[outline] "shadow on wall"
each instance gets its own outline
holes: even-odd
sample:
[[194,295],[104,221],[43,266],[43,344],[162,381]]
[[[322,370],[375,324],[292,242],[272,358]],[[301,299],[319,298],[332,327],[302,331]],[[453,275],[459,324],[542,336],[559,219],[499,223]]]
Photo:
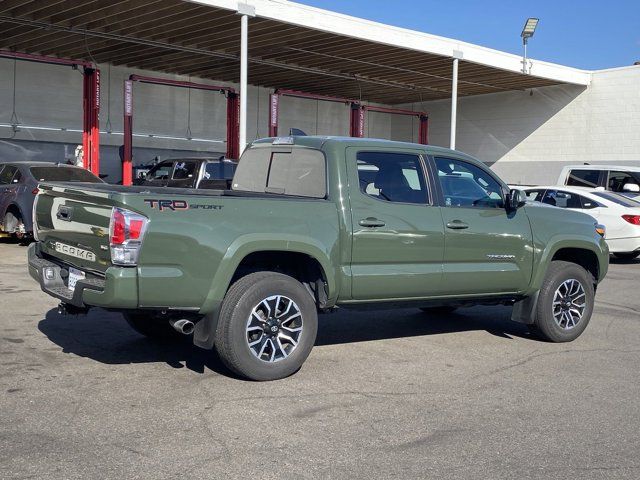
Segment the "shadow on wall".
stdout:
[[[496,162],[513,150],[574,101],[585,91],[585,87],[566,85],[524,91],[493,94],[494,101],[488,102],[485,96],[462,99],[459,110],[458,133],[459,141],[457,147],[462,150],[481,159],[490,165]],[[578,115],[572,119],[574,128],[584,131],[587,126],[586,110],[583,115]],[[484,114],[481,110],[488,110]]]
[[[562,127],[567,128],[567,121],[571,122],[571,128],[575,132],[585,132],[588,122],[586,106],[581,106],[580,96],[587,88],[583,86],[561,85],[522,91],[505,92],[467,97],[460,97],[458,104],[457,149],[474,156],[491,165],[509,153],[518,156],[514,149],[547,123],[547,128],[554,128],[552,122],[558,122],[559,129],[556,133],[562,137]],[[424,107],[430,116],[430,144],[449,147],[450,104],[448,100],[424,103]],[[571,113],[566,115],[559,114],[571,104]],[[535,146],[529,150],[534,151]]]

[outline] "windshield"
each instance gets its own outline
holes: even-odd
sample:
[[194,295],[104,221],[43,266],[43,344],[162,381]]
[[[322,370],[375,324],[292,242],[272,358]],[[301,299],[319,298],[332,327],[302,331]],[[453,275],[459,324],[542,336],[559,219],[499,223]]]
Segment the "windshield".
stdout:
[[593,195],[603,198],[607,200],[623,206],[632,208],[636,208],[640,207],[640,203],[634,200],[619,194],[608,192],[603,192],[599,191],[597,192],[593,192]]
[[46,166],[44,167],[31,167],[30,171],[33,177],[39,182],[46,182],[50,181],[55,182],[76,182],[99,183],[103,183],[102,180],[90,172],[82,168],[68,167],[54,166],[50,167]]

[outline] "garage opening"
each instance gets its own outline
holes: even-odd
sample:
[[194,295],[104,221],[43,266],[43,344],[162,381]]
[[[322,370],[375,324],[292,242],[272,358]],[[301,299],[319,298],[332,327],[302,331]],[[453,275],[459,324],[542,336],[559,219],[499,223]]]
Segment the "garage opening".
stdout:
[[360,137],[379,138],[423,144],[428,144],[428,114],[424,112],[388,107],[369,105],[356,105],[353,111],[353,136]]
[[[136,139],[145,138],[145,144],[172,145],[179,141],[184,146],[183,150],[195,150],[198,156],[223,157],[230,159],[238,159],[239,152],[238,95],[235,89],[231,87],[136,75],[131,75],[124,83],[124,137],[121,156],[122,166],[122,185],[132,185],[133,178],[149,169],[162,158],[156,157],[149,158],[148,149],[137,151],[134,145]],[[147,112],[153,111],[152,115],[147,114],[144,121],[134,129],[134,115],[136,103],[144,103]],[[145,91],[140,89],[134,98],[134,83],[149,85]],[[175,136],[177,131],[184,131],[183,136]],[[221,95],[209,95],[216,92]]]
[[[62,162],[79,162],[98,176],[100,172],[99,150],[100,71],[91,62],[0,50],[0,58],[13,63],[10,78],[3,77],[0,88],[8,93],[4,98],[9,98],[8,110],[11,114],[9,121],[0,123],[1,139],[12,141],[20,131],[38,132],[38,136],[52,139],[46,144],[20,140],[15,142],[31,153],[32,160],[55,160]],[[56,81],[57,69],[49,69],[49,75],[43,75],[41,68],[33,68],[31,64],[44,64],[69,67],[79,72],[76,79],[72,80],[74,96],[62,95],[53,96],[45,94],[51,83]],[[41,123],[42,113],[45,108],[55,112],[56,122]],[[69,75],[58,77],[61,84],[69,83]],[[29,94],[17,94],[24,91],[24,85],[29,85]],[[77,104],[82,106],[82,120],[79,118]],[[62,135],[69,143],[59,141]]]
[[[356,101],[343,98],[283,89],[277,89],[270,97],[269,137],[288,134],[292,128],[299,129],[309,135],[325,135],[352,136],[351,127],[351,105]],[[282,102],[286,97],[295,99],[294,101]]]

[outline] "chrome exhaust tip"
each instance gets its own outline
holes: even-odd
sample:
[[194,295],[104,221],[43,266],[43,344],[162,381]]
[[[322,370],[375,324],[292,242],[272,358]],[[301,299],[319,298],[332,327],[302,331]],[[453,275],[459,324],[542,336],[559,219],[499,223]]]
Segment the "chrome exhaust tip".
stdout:
[[194,323],[188,320],[184,319],[173,319],[169,321],[170,325],[178,332],[184,335],[189,335],[193,333],[195,327]]

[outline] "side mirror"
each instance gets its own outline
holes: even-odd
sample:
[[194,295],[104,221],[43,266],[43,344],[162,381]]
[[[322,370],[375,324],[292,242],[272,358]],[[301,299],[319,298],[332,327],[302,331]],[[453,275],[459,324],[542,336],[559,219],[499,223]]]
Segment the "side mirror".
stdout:
[[640,186],[637,184],[632,183],[628,183],[624,185],[622,190],[625,192],[629,192],[636,193],[640,192]]
[[526,195],[524,191],[517,189],[512,189],[509,193],[507,203],[509,210],[514,211],[520,208],[525,205],[526,201]]

